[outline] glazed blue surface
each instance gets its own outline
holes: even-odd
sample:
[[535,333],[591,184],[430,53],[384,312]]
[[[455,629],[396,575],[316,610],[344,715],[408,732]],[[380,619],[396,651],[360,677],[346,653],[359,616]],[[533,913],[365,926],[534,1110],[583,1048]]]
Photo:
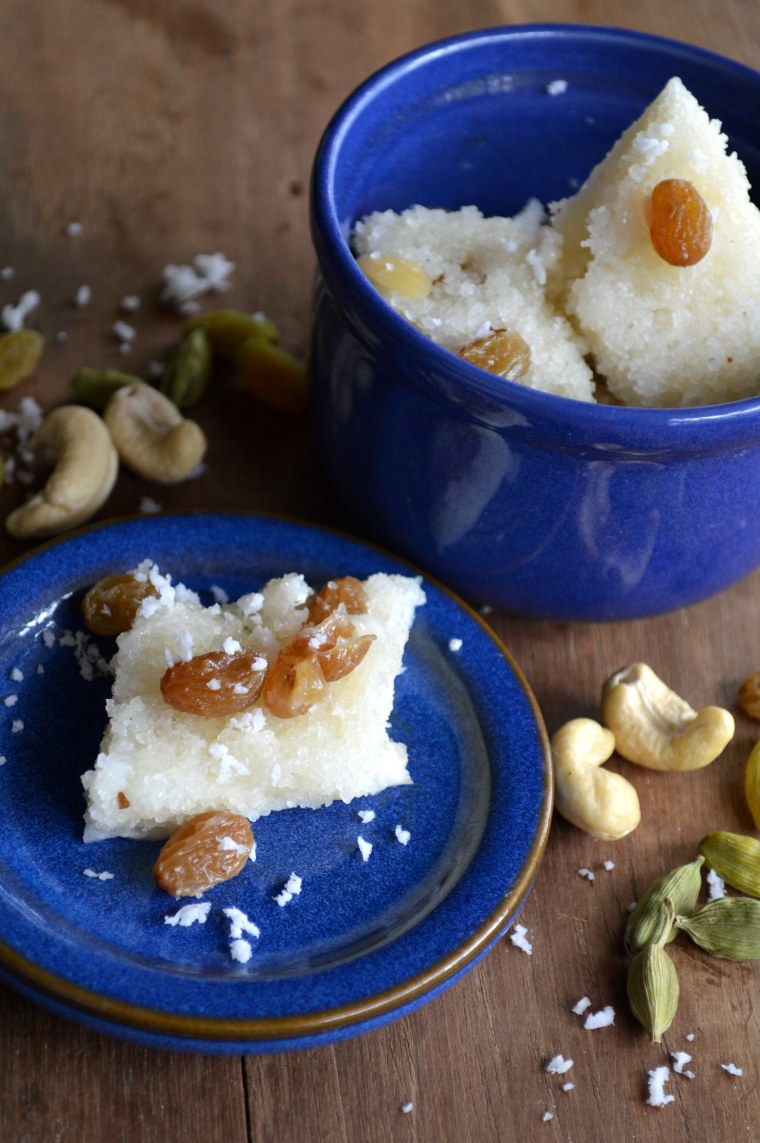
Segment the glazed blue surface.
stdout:
[[[529,890],[545,844],[551,807],[550,769],[542,720],[520,671],[478,618],[449,593],[425,579],[426,603],[417,614],[396,693],[390,734],[408,744],[412,785],[316,811],[286,810],[254,823],[258,857],[237,877],[206,894],[213,907],[206,924],[172,928],[163,921],[182,905],[157,889],[150,872],[161,843],[118,839],[85,845],[82,838],[84,802],[80,775],[94,764],[106,720],[107,674],[85,680],[76,644],[83,590],[102,575],[129,569],[147,557],[211,601],[214,585],[234,598],[289,570],[301,570],[314,585],[336,575],[413,571],[390,555],[332,532],[253,515],[189,515],[133,519],[87,530],[41,549],[0,576],[2,700],[16,694],[0,725],[0,976],[32,999],[93,1028],[155,1046],[203,1052],[272,1052],[330,1042],[379,1026],[429,1000],[468,970],[506,930]],[[229,954],[226,906],[242,908],[262,931],[247,965],[235,963]],[[273,900],[294,870],[303,878],[303,892],[283,908]],[[356,842],[360,834],[375,847],[365,863]],[[91,639],[108,659],[116,646],[110,639]],[[105,882],[84,876],[85,869],[115,874]],[[397,823],[411,833],[407,847],[395,838]],[[357,810],[375,809],[376,820],[363,825]],[[451,637],[463,640],[459,651],[449,648]]]
[[[454,208],[475,202],[485,213],[514,214],[532,195],[544,202],[567,196],[675,74],[722,124],[754,184],[760,187],[760,75],[743,66],[697,48],[633,32],[589,27],[552,25],[492,29],[441,42],[404,57],[369,79],[337,112],[316,155],[312,184],[312,228],[320,275],[315,293],[312,356],[313,423],[323,462],[362,531],[435,574],[467,598],[523,614],[566,620],[619,620],[667,611],[710,596],[760,565],[756,496],[760,472],[760,399],[685,410],[611,408],[555,397],[488,375],[436,346],[390,309],[357,268],[346,239],[354,222],[369,211],[418,204]],[[567,80],[566,92],[551,97],[546,87],[554,78]]]

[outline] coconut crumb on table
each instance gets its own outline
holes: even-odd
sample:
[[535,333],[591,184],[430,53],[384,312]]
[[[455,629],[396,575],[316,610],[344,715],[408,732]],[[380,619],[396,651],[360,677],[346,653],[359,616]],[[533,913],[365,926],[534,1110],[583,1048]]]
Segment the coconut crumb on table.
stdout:
[[589,997],[583,996],[572,1008],[572,1012],[579,1015],[583,1015],[590,1006],[591,1008],[591,1001]]
[[614,1025],[615,1013],[613,1006],[608,1005],[601,1010],[594,1013],[590,1013],[586,1018],[583,1025],[584,1029],[589,1030],[593,1030]]
[[670,1054],[673,1061],[673,1070],[678,1074],[683,1075],[690,1079],[694,1079],[696,1074],[692,1071],[686,1069],[686,1065],[692,1061],[692,1056],[688,1053],[684,1051],[672,1051]]
[[743,1074],[743,1069],[731,1062],[727,1063],[721,1064],[721,1068],[727,1073],[736,1077],[741,1077]]
[[548,1061],[544,1069],[548,1074],[563,1075],[572,1068],[574,1064],[573,1059],[565,1059],[560,1053]]
[[35,290],[30,290],[22,294],[15,306],[10,304],[3,306],[0,312],[0,318],[5,329],[11,332],[20,330],[23,326],[28,315],[39,305],[41,298],[39,293]]
[[648,1094],[646,1104],[655,1107],[663,1107],[675,1100],[674,1094],[665,1094],[664,1085],[670,1080],[670,1069],[664,1065],[648,1071]]
[[567,1093],[575,1089],[575,1084],[571,1082],[568,1082],[562,1085],[562,1091]]
[[531,943],[527,938],[527,928],[519,923],[515,925],[514,930],[510,935],[510,940],[513,945],[528,955],[532,955],[533,947]]
[[578,874],[592,883],[595,879],[595,875],[592,870],[585,867],[578,869]]
[[402,1105],[401,1109],[402,1113],[407,1114],[411,1113],[414,1109],[414,1105],[410,1100],[408,1102]]

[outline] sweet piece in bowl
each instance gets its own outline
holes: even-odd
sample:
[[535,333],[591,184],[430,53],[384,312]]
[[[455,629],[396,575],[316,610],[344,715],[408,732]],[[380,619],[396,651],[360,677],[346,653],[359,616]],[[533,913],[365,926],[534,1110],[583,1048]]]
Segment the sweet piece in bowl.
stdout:
[[[313,312],[311,407],[317,445],[328,474],[353,515],[352,526],[425,568],[471,600],[523,614],[563,620],[612,620],[650,615],[695,602],[731,584],[760,565],[760,530],[753,526],[760,469],[760,397],[644,408],[557,396],[558,378],[548,378],[548,392],[488,371],[436,342],[393,308],[358,266],[350,237],[358,221],[389,210],[399,215],[419,204],[455,214],[470,203],[485,217],[515,217],[531,199],[547,205],[572,198],[625,132],[643,115],[675,75],[721,125],[730,152],[740,155],[750,184],[760,189],[760,126],[746,111],[760,100],[759,73],[701,49],[627,30],[555,25],[487,29],[451,38],[394,61],[349,97],[328,125],[315,158],[312,183],[312,231],[319,269]],[[629,292],[619,283],[615,316],[628,349],[637,340],[645,355],[675,355],[655,326],[667,319],[648,305],[646,289]],[[712,307],[694,314],[696,293],[672,320],[690,330],[678,343],[688,378],[711,359]],[[706,273],[713,254],[722,257],[718,232],[725,210],[714,217],[710,252],[691,265],[673,266],[655,251],[642,201],[636,208],[635,228],[662,278],[678,284]],[[707,120],[707,128],[730,171],[715,178],[720,202],[746,201],[746,190],[730,190],[738,169]],[[583,249],[585,214],[579,210],[580,269],[603,257],[609,246]],[[677,172],[669,170],[638,190],[640,199]],[[554,294],[570,294],[571,274],[557,280]],[[735,341],[742,317],[727,323]],[[712,180],[701,197],[711,210]]]
[[[554,225],[563,237],[562,256],[549,272],[554,291],[587,340],[597,368],[613,395],[624,404],[648,406],[708,405],[760,395],[760,213],[750,199],[750,189],[745,168],[736,153],[726,153],[727,136],[676,77],[623,136],[577,194],[555,206]],[[677,179],[676,202],[659,202],[655,190]]]

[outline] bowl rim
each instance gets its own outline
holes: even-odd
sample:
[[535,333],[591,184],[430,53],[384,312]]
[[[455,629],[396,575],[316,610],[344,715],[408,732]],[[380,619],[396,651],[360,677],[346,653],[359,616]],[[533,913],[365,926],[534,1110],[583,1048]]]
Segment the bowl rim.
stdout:
[[[441,56],[523,38],[542,38],[602,45],[611,41],[676,56],[749,81],[760,88],[760,71],[700,46],[633,29],[557,22],[496,26],[478,29],[435,40],[402,54],[374,71],[343,100],[324,129],[313,161],[310,184],[311,233],[320,275],[332,296],[341,298],[358,340],[374,352],[381,344],[388,355],[402,359],[408,381],[439,402],[456,409],[458,415],[499,429],[521,423],[539,426],[558,442],[605,441],[608,447],[656,452],[685,451],[711,452],[737,448],[760,440],[760,396],[709,405],[677,407],[646,407],[597,404],[528,388],[506,378],[496,378],[451,354],[405,320],[371,285],[359,269],[348,244],[348,221],[338,218],[333,191],[343,141],[368,104],[380,97],[385,89]],[[484,409],[470,411],[459,397],[454,404],[449,394],[453,388],[486,404]],[[493,421],[490,414],[496,406],[512,412],[508,426]]]

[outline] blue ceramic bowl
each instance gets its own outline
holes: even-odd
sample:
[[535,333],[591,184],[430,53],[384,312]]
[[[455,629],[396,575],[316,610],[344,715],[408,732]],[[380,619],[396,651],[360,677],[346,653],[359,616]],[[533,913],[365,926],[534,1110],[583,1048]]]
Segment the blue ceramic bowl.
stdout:
[[[667,611],[710,596],[760,565],[757,490],[760,485],[760,399],[679,411],[620,408],[571,401],[490,376],[437,346],[400,317],[372,288],[354,263],[348,240],[353,223],[372,210],[423,205],[456,208],[473,202],[488,214],[513,214],[533,195],[545,202],[568,195],[673,75],[678,75],[726,131],[756,187],[760,187],[760,74],[729,60],[687,45],[624,30],[552,25],[488,29],[441,41],[401,58],[367,80],[339,109],[322,138],[312,174],[312,225],[319,270],[315,299],[312,355],[313,423],[323,461],[363,531],[433,573],[468,598],[527,615],[568,620],[616,620]],[[568,82],[564,94],[551,96],[546,88],[554,78]]]

